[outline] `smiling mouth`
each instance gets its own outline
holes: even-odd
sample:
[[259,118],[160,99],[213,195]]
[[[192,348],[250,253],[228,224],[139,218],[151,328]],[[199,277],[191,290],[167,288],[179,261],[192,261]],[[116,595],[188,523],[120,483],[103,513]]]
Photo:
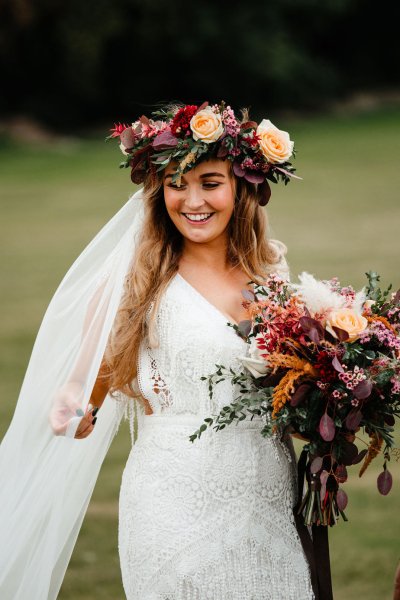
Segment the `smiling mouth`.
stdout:
[[210,213],[182,213],[183,216],[189,221],[193,223],[204,223],[210,220],[214,213]]

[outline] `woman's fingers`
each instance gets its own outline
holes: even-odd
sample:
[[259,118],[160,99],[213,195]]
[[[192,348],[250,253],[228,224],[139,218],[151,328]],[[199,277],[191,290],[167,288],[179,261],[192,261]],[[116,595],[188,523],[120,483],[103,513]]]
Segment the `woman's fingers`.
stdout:
[[76,439],[83,439],[89,436],[89,434],[93,431],[94,427],[93,425],[89,425],[88,428],[83,431],[79,432],[76,433],[75,436]]
[[93,412],[94,411],[90,410],[83,416],[75,434],[75,438],[81,439],[86,437],[93,431],[96,420],[96,417],[93,416]]

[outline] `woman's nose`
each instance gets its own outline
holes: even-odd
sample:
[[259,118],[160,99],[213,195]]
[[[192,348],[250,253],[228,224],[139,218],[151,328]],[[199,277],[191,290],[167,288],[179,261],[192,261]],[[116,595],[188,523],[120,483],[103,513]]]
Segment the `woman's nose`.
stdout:
[[188,187],[186,196],[185,197],[185,206],[189,209],[196,210],[203,206],[205,202],[202,196],[202,189],[195,187]]

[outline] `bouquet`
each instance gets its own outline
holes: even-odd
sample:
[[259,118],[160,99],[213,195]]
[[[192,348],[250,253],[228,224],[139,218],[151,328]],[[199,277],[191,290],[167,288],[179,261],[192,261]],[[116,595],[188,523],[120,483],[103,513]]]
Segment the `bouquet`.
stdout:
[[[390,293],[392,284],[383,292],[379,286],[379,274],[367,272],[368,283],[357,294],[351,286],[342,287],[338,278],[320,281],[304,271],[299,277],[300,284],[289,283],[276,274],[270,275],[263,286],[254,285],[254,292],[243,291],[244,304],[250,318],[232,327],[249,343],[249,355],[242,359],[244,369],[237,373],[218,364],[216,372],[201,379],[208,380],[211,397],[215,385],[228,377],[239,392],[233,403],[224,407],[217,415],[209,416],[189,440],[194,441],[209,427],[219,430],[234,423],[258,415],[266,418],[261,432],[263,436],[284,435],[295,432],[308,441],[303,450],[307,455],[306,473],[308,488],[298,507],[306,525],[334,525],[341,516],[347,521],[344,511],[349,500],[343,486],[347,479],[349,466],[361,463],[360,477],[378,454],[383,455],[383,469],[377,480],[378,491],[385,496],[392,488],[392,477],[387,467],[394,444],[393,434],[396,417],[400,416],[400,291]],[[355,434],[362,428],[369,437],[369,445]],[[368,447],[358,450],[356,439]]]

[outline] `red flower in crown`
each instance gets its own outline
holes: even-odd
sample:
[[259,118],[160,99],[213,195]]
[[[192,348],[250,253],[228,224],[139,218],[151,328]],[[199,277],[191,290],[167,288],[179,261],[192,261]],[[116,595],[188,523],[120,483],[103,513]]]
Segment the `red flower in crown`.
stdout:
[[128,125],[119,123],[120,124],[114,124],[114,128],[110,129],[111,133],[110,137],[113,138],[119,137],[124,130],[128,128]]
[[184,137],[189,130],[190,132],[190,122],[192,118],[196,113],[198,109],[198,107],[194,105],[188,105],[178,110],[178,111],[171,122],[171,131],[175,136],[180,137]]

